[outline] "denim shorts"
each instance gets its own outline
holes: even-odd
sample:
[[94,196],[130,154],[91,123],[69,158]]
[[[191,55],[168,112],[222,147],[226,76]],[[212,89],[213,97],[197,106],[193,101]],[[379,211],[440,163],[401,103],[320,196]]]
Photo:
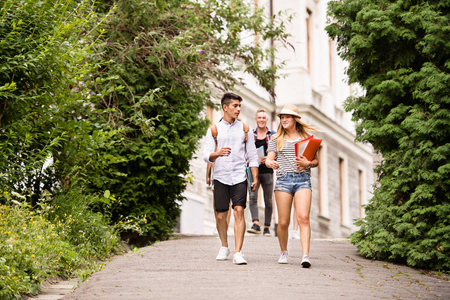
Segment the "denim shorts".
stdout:
[[311,186],[311,182],[310,175],[305,172],[301,172],[295,173],[289,172],[277,178],[277,179],[274,191],[283,191],[288,192],[293,195],[298,191],[302,189],[308,189],[312,190]]

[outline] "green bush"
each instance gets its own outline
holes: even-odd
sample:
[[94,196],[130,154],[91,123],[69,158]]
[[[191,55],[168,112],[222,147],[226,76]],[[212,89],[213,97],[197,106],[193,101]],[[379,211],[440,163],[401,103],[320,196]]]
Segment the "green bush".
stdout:
[[0,205],[0,217],[1,221],[0,232],[1,245],[0,252],[0,298],[5,299],[15,297],[20,299],[20,294],[37,294],[40,283],[49,277],[53,277],[58,275],[67,276],[82,265],[85,261],[79,254],[75,252],[72,245],[61,238],[56,227],[42,216],[29,211],[28,208],[24,208],[19,205],[12,206]]
[[76,188],[72,188],[66,193],[59,193],[50,201],[40,204],[45,211],[44,215],[52,224],[56,224],[56,228],[60,236],[74,246],[74,250],[86,258],[90,258],[95,260],[107,258],[116,252],[120,243],[117,231],[114,226],[108,225],[109,221],[106,216],[98,212],[93,212],[91,208],[93,204],[101,201],[101,197],[95,196],[88,196],[76,191]]
[[[90,101],[96,97],[87,88],[83,82],[89,75],[92,65],[86,64],[84,60],[91,54],[90,47],[93,42],[89,40],[89,34],[97,25],[90,0],[75,0],[51,1],[30,0],[26,1],[4,0],[0,5],[0,170],[0,187],[16,191],[28,197],[27,201],[34,206],[45,190],[51,191],[68,181],[68,174],[79,177],[75,166],[102,166],[100,162],[87,155],[97,142],[94,135],[102,130],[109,131],[102,126],[95,126],[95,117],[102,112],[93,111]],[[63,164],[58,154],[72,151],[80,157],[79,164]],[[50,167],[44,167],[51,159],[55,163]],[[95,67],[102,62],[98,61]]]
[[[71,207],[61,205],[62,194],[85,187],[77,196],[89,198],[89,208],[105,215],[119,232],[144,234],[150,240],[164,239],[173,230],[180,212],[179,204],[184,200],[182,194],[190,180],[189,164],[209,124],[202,114],[206,104],[210,104],[212,81],[222,92],[240,81],[234,75],[243,71],[255,77],[267,91],[274,95],[274,84],[280,64],[272,64],[275,49],[266,49],[269,42],[285,42],[284,23],[278,15],[267,18],[264,10],[239,0],[214,0],[203,2],[184,0],[167,1],[143,0],[92,1],[88,0],[41,1],[37,0],[24,1],[6,0],[1,3],[0,26],[0,172],[0,190],[13,190],[27,196],[26,202],[35,208],[43,194],[49,192],[55,209],[65,211]],[[119,200],[111,202],[108,197],[93,198],[85,195],[96,195],[109,191]],[[56,211],[64,221],[76,227],[82,226]],[[258,39],[242,40],[244,34],[258,35]],[[65,199],[70,202],[76,198],[71,196]],[[93,233],[84,227],[85,234]]]
[[351,235],[352,243],[357,244],[360,252],[367,257],[398,262],[416,267],[450,271],[450,109],[450,40],[449,15],[450,1],[414,1],[392,0],[387,1],[365,0],[329,1],[329,12],[332,22],[327,28],[331,37],[336,39],[342,57],[349,62],[348,72],[350,83],[358,83],[365,89],[365,95],[347,99],[346,110],[353,112],[353,118],[357,123],[358,140],[371,143],[382,156],[384,160],[377,170],[380,184],[366,209],[366,217],[356,222],[360,229]]
[[[278,16],[273,19],[267,18],[262,8],[258,8],[239,0],[214,0],[202,2],[186,0],[165,1],[151,0],[119,0],[102,2],[106,12],[114,4],[116,8],[106,23],[104,34],[99,38],[102,42],[95,47],[97,56],[91,58],[111,62],[93,73],[94,78],[107,76],[112,79],[93,86],[99,95],[106,91],[115,91],[97,101],[97,107],[108,112],[105,116],[105,121],[123,130],[115,138],[117,145],[106,149],[102,154],[118,158],[117,163],[112,163],[105,172],[90,174],[89,191],[95,193],[107,190],[121,198],[122,204],[108,207],[98,207],[99,211],[109,212],[114,223],[119,223],[123,216],[148,220],[142,227],[145,236],[151,240],[164,239],[173,229],[179,215],[179,205],[184,199],[182,195],[188,182],[191,160],[207,128],[208,122],[202,114],[206,104],[210,103],[212,82],[222,90],[231,89],[238,80],[234,75],[238,72],[250,73],[272,94],[279,64],[266,64],[273,56],[273,49],[266,49],[268,41],[283,42],[286,37],[284,24]],[[248,42],[241,39],[242,34],[257,34],[259,39]],[[128,237],[131,232],[124,232]]]
[[77,275],[83,279],[100,267],[101,263],[100,259],[105,259],[118,251],[119,240],[114,229],[106,224],[102,216],[90,211],[86,205],[89,199],[84,196],[73,193],[69,196],[76,198],[78,196],[80,200],[70,201],[74,198],[62,197],[57,198],[56,203],[72,202],[80,206],[62,207],[53,207],[45,205],[45,201],[41,202],[42,209],[31,210],[23,196],[15,193],[10,194],[3,191],[2,199],[11,205],[0,205],[0,299],[20,299],[21,294],[37,295],[40,284],[46,279],[58,276],[66,278]]

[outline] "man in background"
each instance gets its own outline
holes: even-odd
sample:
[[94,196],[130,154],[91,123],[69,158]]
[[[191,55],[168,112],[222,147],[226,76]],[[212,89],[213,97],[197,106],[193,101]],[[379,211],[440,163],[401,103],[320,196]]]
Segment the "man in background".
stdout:
[[261,185],[263,189],[263,195],[265,204],[264,227],[263,236],[271,236],[270,229],[272,214],[272,199],[274,186],[273,185],[273,169],[267,167],[265,163],[269,141],[275,132],[267,127],[268,118],[265,109],[261,108],[256,113],[255,120],[258,126],[253,131],[255,147],[261,150],[257,151],[263,155],[260,159],[259,163],[258,184],[255,191],[250,192],[249,204],[253,225],[248,231],[250,233],[257,234],[261,234],[261,228],[259,220],[258,203],[258,194],[259,186]]

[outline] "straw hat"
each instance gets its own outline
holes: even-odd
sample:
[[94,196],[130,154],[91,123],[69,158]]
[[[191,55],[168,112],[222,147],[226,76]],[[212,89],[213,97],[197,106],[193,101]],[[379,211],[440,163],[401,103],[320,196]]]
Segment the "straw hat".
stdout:
[[292,115],[296,117],[301,118],[301,117],[299,114],[299,109],[294,105],[288,104],[283,107],[283,109],[276,115],[279,117],[284,114],[285,115]]

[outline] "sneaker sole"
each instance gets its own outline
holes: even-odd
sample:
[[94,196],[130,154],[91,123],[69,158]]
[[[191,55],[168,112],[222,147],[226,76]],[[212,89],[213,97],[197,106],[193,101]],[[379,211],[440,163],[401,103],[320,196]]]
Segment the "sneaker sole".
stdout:
[[227,258],[216,258],[217,261],[223,261],[227,260]]
[[246,262],[241,262],[239,263],[235,261],[233,261],[234,264],[239,265],[245,265],[248,263]]
[[278,261],[278,264],[288,264],[287,260],[286,262],[282,262]]
[[247,230],[248,233],[252,233],[257,234],[261,233],[261,231],[259,231],[252,229]]
[[269,234],[262,234],[267,237],[271,237],[273,235]]

